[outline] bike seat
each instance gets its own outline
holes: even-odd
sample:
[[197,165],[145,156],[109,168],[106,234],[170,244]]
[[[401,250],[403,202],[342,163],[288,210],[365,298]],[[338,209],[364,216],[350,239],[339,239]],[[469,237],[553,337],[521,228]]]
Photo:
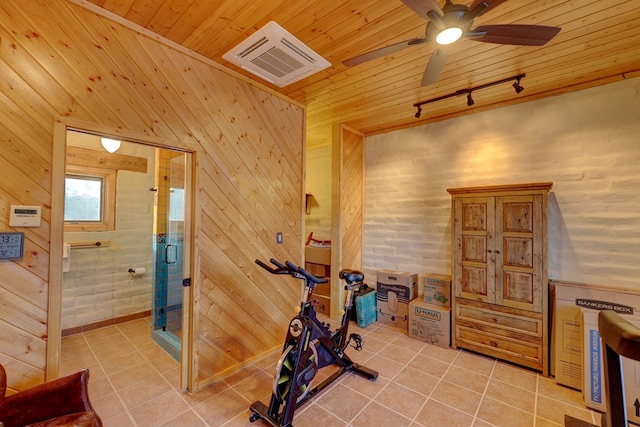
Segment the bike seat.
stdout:
[[346,269],[339,272],[339,277],[344,280],[348,283],[358,282],[362,282],[364,279],[364,275],[362,272],[355,270]]

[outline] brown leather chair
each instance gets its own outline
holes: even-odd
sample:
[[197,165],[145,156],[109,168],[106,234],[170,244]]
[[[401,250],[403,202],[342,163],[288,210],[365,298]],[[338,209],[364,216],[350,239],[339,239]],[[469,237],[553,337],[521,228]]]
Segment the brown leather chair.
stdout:
[[91,405],[88,394],[88,386],[89,370],[86,369],[71,375],[63,377],[5,397],[7,382],[5,368],[0,364],[0,426],[7,427],[51,427],[56,426],[101,427],[102,423],[100,418]]

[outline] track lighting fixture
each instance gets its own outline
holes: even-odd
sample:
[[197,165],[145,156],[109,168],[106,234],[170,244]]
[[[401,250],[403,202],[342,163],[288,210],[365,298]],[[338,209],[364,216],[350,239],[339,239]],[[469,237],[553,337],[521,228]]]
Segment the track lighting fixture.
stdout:
[[467,106],[473,106],[475,102],[474,101],[472,97],[472,93],[470,90],[467,95]]
[[514,85],[512,85],[515,90],[516,94],[517,94],[521,93],[524,89],[525,88],[520,85],[521,76],[517,77],[517,81],[512,84]]
[[415,115],[416,118],[420,118],[422,111],[422,106],[426,104],[467,94],[467,106],[474,106],[475,102],[472,96],[472,92],[478,90],[494,86],[511,81],[515,81],[516,82],[512,85],[516,92],[517,95],[525,89],[520,85],[521,79],[525,77],[525,74],[521,74],[516,76],[493,82],[467,89],[462,89],[447,95],[440,96],[429,100],[420,102],[414,104],[412,105],[418,109]]

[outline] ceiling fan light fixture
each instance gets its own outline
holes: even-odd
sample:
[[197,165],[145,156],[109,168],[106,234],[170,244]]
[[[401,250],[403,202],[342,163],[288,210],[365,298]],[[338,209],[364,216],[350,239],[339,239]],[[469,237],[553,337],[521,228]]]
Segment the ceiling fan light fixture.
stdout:
[[455,27],[450,27],[443,30],[437,34],[436,38],[436,42],[441,45],[447,45],[453,43],[461,38],[463,31],[461,28]]
[[101,144],[105,150],[109,152],[109,153],[113,153],[117,151],[120,147],[121,145],[121,141],[113,139],[107,138],[101,138]]

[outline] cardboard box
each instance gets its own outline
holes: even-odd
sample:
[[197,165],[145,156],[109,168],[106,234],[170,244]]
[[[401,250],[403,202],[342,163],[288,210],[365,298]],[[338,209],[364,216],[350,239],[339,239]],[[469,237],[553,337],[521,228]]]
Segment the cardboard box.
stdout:
[[637,312],[640,313],[640,293],[632,291],[570,282],[551,280],[550,284],[555,287],[555,300],[552,325],[554,340],[552,344],[552,353],[555,378],[557,383],[579,390],[583,388],[583,318],[582,309],[594,310],[613,309],[623,315],[633,315]]
[[[606,413],[607,398],[604,388],[604,347],[599,333],[598,322],[598,311],[583,310],[584,350],[584,376],[583,395],[586,406]],[[635,403],[640,397],[640,362],[622,357],[622,364],[625,400],[626,411],[628,420],[637,424],[640,422]],[[635,326],[640,328],[640,317],[622,316]]]
[[417,289],[418,275],[413,273],[399,272],[388,270],[382,270],[377,272],[377,284],[376,293],[378,316],[378,321],[398,327],[406,330],[408,322],[408,303],[417,297]]
[[423,302],[430,304],[445,307],[451,307],[451,281],[452,279],[450,275],[428,274],[424,278],[424,285]]
[[451,340],[451,308],[433,305],[431,305],[417,299],[410,302],[408,307],[409,311],[408,318],[408,331],[409,337],[435,345],[446,348],[450,346]]

